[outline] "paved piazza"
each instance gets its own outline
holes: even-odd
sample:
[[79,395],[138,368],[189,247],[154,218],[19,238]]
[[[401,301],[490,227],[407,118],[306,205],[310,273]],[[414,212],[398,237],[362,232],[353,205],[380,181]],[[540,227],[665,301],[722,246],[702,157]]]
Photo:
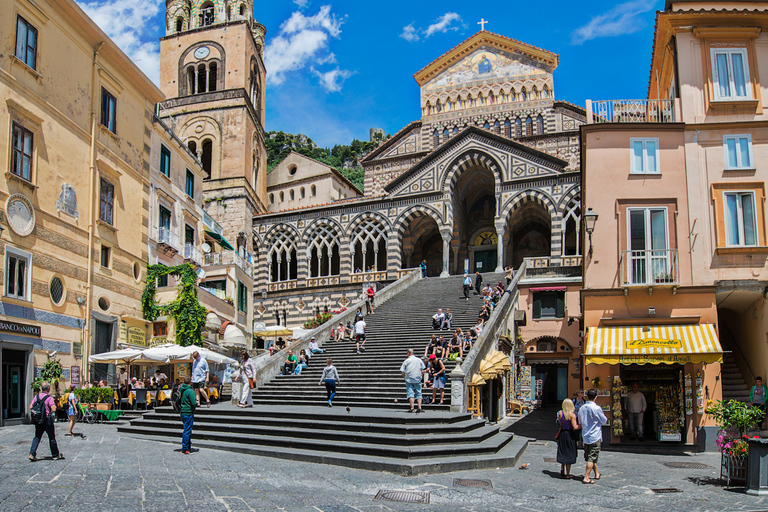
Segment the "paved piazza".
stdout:
[[[3,512],[52,510],[80,512],[103,511],[230,511],[273,510],[327,512],[409,510],[451,511],[574,510],[649,510],[752,511],[768,509],[768,498],[747,496],[739,490],[726,490],[716,481],[719,456],[711,453],[668,457],[608,452],[601,454],[603,477],[594,486],[558,479],[559,465],[543,461],[556,455],[554,442],[529,446],[521,462],[530,464],[527,470],[514,469],[471,471],[413,477],[243,455],[205,449],[188,456],[181,455],[178,445],[142,440],[119,435],[113,425],[77,425],[86,438],[59,437],[64,461],[51,462],[47,444],[42,443],[37,455],[49,457],[32,464],[27,459],[33,428],[29,426],[0,428],[0,508]],[[430,504],[412,504],[373,500],[379,490],[413,490],[430,492]],[[493,490],[452,486],[455,478],[492,480]],[[709,465],[708,470],[671,469],[661,464],[666,461],[693,461]],[[680,493],[656,495],[650,488],[680,488]]]

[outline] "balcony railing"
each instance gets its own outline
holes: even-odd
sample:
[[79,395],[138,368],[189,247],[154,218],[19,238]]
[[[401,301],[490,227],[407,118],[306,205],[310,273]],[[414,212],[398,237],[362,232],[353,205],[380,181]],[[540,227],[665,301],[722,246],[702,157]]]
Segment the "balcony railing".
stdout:
[[173,232],[168,228],[162,227],[158,227],[158,233],[157,240],[158,244],[164,244],[177,251],[179,246],[179,238],[177,234]]
[[612,123],[672,123],[679,119],[678,105],[677,100],[618,100],[598,101],[586,100],[587,124]]
[[222,300],[226,300],[227,296],[225,290],[222,290],[213,288],[209,288],[201,286],[200,285],[200,289],[209,293],[213,295]]
[[188,243],[184,247],[184,258],[193,262],[201,266],[203,260],[201,251],[196,248],[194,244]]
[[660,250],[628,250],[622,251],[622,278],[624,286],[673,286],[679,284],[679,271],[677,253],[677,249],[664,249]]
[[221,252],[205,254],[205,266],[226,265],[233,264],[238,266],[250,276],[252,276],[252,264],[247,261],[247,259],[242,256],[236,251],[223,251]]

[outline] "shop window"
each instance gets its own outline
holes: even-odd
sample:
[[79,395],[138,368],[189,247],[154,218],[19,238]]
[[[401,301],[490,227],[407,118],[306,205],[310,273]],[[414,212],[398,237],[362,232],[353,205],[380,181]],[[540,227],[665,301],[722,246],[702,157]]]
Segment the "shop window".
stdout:
[[116,135],[116,97],[113,95],[102,86],[101,93],[101,124],[111,132]]
[[11,173],[28,181],[31,181],[33,149],[33,133],[15,121],[12,125],[12,152]]
[[564,318],[564,292],[560,291],[549,291],[547,292],[533,292],[533,307],[532,316],[534,319],[557,318]]
[[725,170],[746,169],[750,169],[754,168],[752,156],[752,144],[750,135],[727,135],[723,137],[723,141],[725,156]]
[[7,245],[5,247],[5,296],[23,300],[30,300],[32,254],[26,252]]
[[631,157],[631,167],[630,172],[633,174],[656,174],[660,173],[659,160],[659,142],[658,138],[631,138],[630,142],[632,154]]
[[711,53],[715,100],[744,100],[752,98],[749,91],[749,74],[747,54],[746,48],[712,48]]
[[32,69],[36,69],[36,57],[38,34],[37,29],[20,16],[17,16],[16,48],[15,53],[16,57]]

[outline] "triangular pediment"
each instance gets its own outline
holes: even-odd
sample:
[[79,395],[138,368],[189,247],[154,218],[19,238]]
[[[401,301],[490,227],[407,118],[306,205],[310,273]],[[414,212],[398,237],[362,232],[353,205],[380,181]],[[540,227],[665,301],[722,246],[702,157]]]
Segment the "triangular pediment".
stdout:
[[419,139],[420,132],[422,124],[421,121],[416,121],[407,125],[389,139],[360,160],[362,164],[378,159],[396,157],[414,153],[421,151],[421,145]]
[[474,165],[481,165],[486,167],[497,176],[499,182],[503,184],[517,181],[556,177],[568,172],[565,168],[568,162],[535,149],[476,127],[469,127],[438,148],[413,167],[387,185],[384,189],[392,196],[403,196],[428,193],[445,192],[450,183],[450,176],[459,169]]
[[485,79],[493,77],[508,78],[521,75],[552,73],[558,64],[558,55],[553,53],[519,41],[482,30],[447,52],[415,74],[414,77],[421,87],[433,81],[448,84],[450,80]]

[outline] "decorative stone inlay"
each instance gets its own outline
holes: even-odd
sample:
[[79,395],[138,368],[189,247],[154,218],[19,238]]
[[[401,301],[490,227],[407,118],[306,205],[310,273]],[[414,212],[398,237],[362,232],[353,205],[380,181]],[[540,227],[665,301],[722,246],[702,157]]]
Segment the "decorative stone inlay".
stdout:
[[79,221],[79,213],[77,209],[77,202],[75,189],[69,183],[64,183],[61,187],[62,190],[56,203],[56,207],[59,212],[63,212]]

